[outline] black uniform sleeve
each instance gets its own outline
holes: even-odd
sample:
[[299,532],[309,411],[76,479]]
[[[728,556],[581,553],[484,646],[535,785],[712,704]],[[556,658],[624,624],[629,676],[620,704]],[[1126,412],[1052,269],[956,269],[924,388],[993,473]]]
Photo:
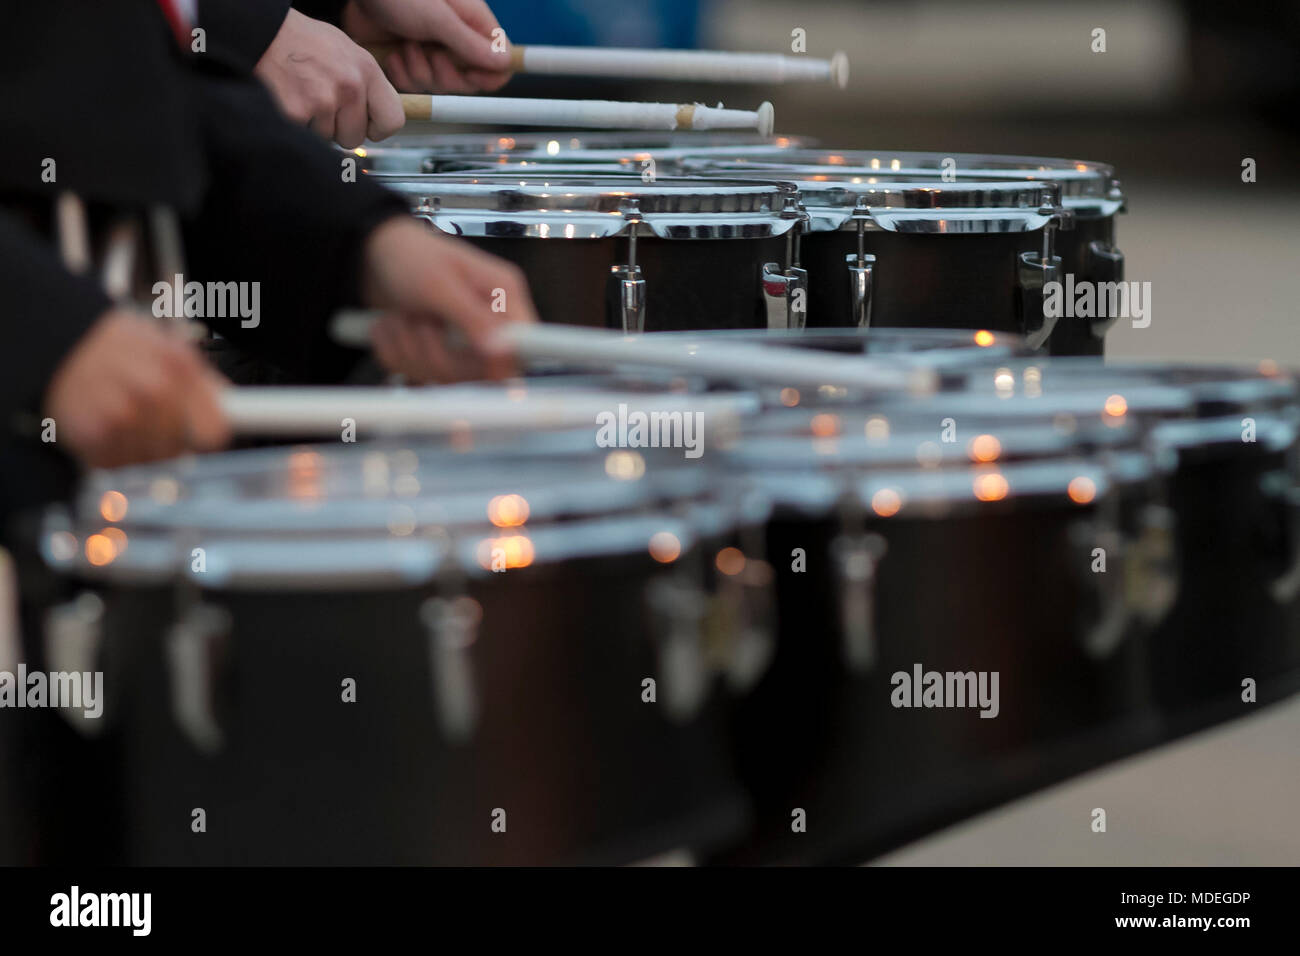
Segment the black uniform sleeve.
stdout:
[[294,0],[292,7],[310,18],[324,21],[341,27],[342,14],[348,0]]
[[356,360],[356,353],[330,344],[327,319],[339,308],[358,305],[361,257],[366,237],[382,220],[408,214],[404,201],[358,174],[354,182],[344,181],[344,153],[324,144],[317,136],[281,117],[263,87],[250,80],[195,74],[195,108],[204,120],[204,135],[211,179],[206,197],[198,212],[183,223],[190,276],[201,282],[259,282],[261,312],[255,327],[236,317],[209,319],[208,325],[248,351],[261,355],[307,380],[328,381],[346,373]]
[[109,298],[91,278],[72,275],[64,268],[51,244],[10,214],[0,211],[0,287],[4,293],[0,305],[6,347],[0,349],[0,409],[7,432],[23,431],[38,416],[48,384],[60,362],[93,323],[111,306]]
[[198,24],[206,33],[207,55],[241,72],[250,72],[262,56],[281,27],[290,8],[290,0],[198,0]]

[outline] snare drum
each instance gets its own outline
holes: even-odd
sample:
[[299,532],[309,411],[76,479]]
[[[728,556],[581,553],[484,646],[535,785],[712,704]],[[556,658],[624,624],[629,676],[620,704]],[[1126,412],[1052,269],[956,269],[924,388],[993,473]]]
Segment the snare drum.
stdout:
[[[732,778],[714,676],[747,641],[761,640],[742,579],[722,581],[716,553],[758,568],[759,556],[745,548],[745,528],[761,528],[762,512],[721,495],[705,468],[663,467],[655,456],[626,449],[514,458],[399,445],[335,446],[248,451],[95,475],[68,521],[52,516],[43,542],[47,560],[84,593],[52,613],[49,640],[78,648],[108,671],[105,722],[121,756],[109,790],[122,796],[123,863],[618,863],[682,848],[705,848],[733,835],[744,819],[745,803]],[[203,810],[207,834],[191,832],[196,807]]]
[[776,411],[753,423],[731,451],[733,465],[751,476],[774,503],[766,554],[776,572],[778,640],[772,665],[755,690],[737,703],[735,728],[742,778],[754,796],[756,825],[746,842],[724,857],[731,862],[846,862],[860,859],[1017,794],[1155,742],[1159,733],[1146,679],[1148,622],[1131,599],[1129,587],[1156,566],[1113,556],[1109,575],[1093,573],[1094,547],[1139,534],[1138,514],[1161,475],[1133,429],[1107,432],[1105,454],[1042,419],[987,423],[965,417],[961,442],[944,443],[944,423],[915,420],[900,402],[887,415],[853,408]]
[[[823,194],[834,185],[851,194],[856,186],[908,184],[916,192],[948,191],[965,182],[1051,182],[1059,186],[1065,216],[1058,217],[1052,252],[1061,259],[1059,282],[1072,275],[1075,282],[1118,282],[1123,280],[1123,254],[1115,247],[1114,218],[1124,207],[1125,199],[1111,167],[1100,163],[1052,158],[904,152],[798,150],[770,151],[766,156],[753,147],[726,158],[720,150],[702,151],[698,156],[681,158],[679,165],[685,174],[734,177],[746,175],[817,184]],[[1104,334],[1117,317],[1104,315],[1093,319],[1061,318],[1051,332],[1047,347],[1052,354],[1102,354]],[[947,288],[950,280],[937,276],[934,284]],[[961,271],[952,271],[954,285],[964,280]],[[878,201],[870,193],[864,195],[869,209]],[[880,258],[874,266],[883,274],[886,264]],[[879,321],[904,324],[878,313]],[[923,195],[917,195],[917,205],[928,205]],[[835,275],[844,271],[835,262]],[[859,280],[838,280],[839,285]],[[908,270],[906,259],[900,272]]]
[[375,176],[408,199],[414,214],[442,232],[457,236],[518,265],[524,271],[542,321],[605,327],[635,332],[711,328],[784,328],[801,323],[803,288],[799,270],[793,269],[799,212],[793,188],[781,183],[731,183],[720,180],[661,179],[648,185],[630,177],[554,175],[539,172],[528,176]]
[[[1055,360],[1036,364],[1013,362],[970,378],[970,387],[992,403],[997,395],[1031,393],[1057,403],[1072,395],[1091,393],[1102,418],[1116,423],[1136,419],[1147,433],[1149,445],[1171,463],[1168,498],[1177,530],[1180,585],[1177,600],[1151,639],[1153,692],[1173,736],[1223,718],[1248,714],[1255,703],[1276,702],[1292,692],[1300,679],[1300,632],[1297,593],[1300,589],[1300,526],[1297,522],[1297,387],[1294,379],[1266,364],[1261,370],[1127,363],[1106,367],[1090,361]],[[1151,395],[1178,392],[1186,397],[1179,402],[1155,403]]]

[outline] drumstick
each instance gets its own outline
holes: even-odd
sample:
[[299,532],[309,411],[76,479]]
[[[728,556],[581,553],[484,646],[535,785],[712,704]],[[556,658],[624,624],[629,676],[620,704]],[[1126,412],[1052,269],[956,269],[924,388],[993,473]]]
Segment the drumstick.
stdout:
[[766,101],[755,111],[728,109],[697,104],[682,104],[496,97],[401,94],[406,119],[440,122],[587,128],[681,130],[755,129],[765,136],[773,134],[774,107]]
[[358,434],[442,434],[528,431],[594,427],[602,415],[624,404],[645,412],[703,412],[715,427],[729,427],[739,415],[755,412],[757,405],[750,396],[693,395],[592,390],[565,393],[557,392],[512,394],[505,386],[476,384],[422,388],[333,386],[329,387],[237,386],[225,388],[220,397],[222,410],[235,435],[338,436],[349,421]]
[[[778,84],[792,82],[831,82],[843,90],[848,82],[848,59],[844,51],[838,51],[829,59],[771,53],[548,46],[512,46],[510,69],[514,72],[574,76],[603,76],[661,80]],[[365,47],[379,62],[401,49],[400,43],[373,44]],[[446,53],[446,49],[432,44],[422,44],[428,53]]]
[[[937,379],[934,369],[907,367],[876,360],[825,353],[809,354],[807,350],[729,341],[712,343],[679,338],[660,339],[653,335],[627,335],[617,331],[551,324],[508,323],[498,332],[522,359],[560,360],[568,364],[599,369],[632,365],[650,366],[727,382],[753,382],[780,387],[813,388],[827,386],[876,391],[902,391],[924,394],[935,390]],[[360,310],[337,312],[330,325],[331,336],[342,345],[369,347],[369,327],[379,313]]]
[[782,387],[813,388],[828,386],[855,389],[925,393],[933,390],[937,381],[933,370],[892,366],[868,359],[827,353],[812,355],[803,349],[730,342],[659,341],[654,335],[628,335],[621,332],[551,324],[511,323],[502,326],[500,334],[522,359],[559,359],[572,364],[601,368],[623,365],[641,365],[670,369],[683,374],[734,382],[753,382]]

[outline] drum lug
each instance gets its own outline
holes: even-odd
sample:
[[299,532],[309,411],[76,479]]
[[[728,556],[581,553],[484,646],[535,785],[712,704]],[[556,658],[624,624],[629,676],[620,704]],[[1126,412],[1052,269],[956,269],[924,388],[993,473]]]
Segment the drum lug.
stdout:
[[180,618],[171,628],[166,638],[173,716],[182,731],[199,752],[212,755],[224,747],[224,736],[217,713],[216,701],[220,673],[224,670],[223,661],[227,654],[232,624],[230,614],[223,608],[195,601],[185,608]]
[[483,609],[473,598],[463,594],[452,598],[433,597],[422,602],[420,616],[427,633],[431,665],[432,693],[440,728],[447,739],[455,743],[464,743],[472,737],[477,726],[480,708],[470,649],[477,639]]
[[876,589],[877,569],[887,550],[887,543],[881,535],[862,531],[845,531],[831,542],[831,556],[837,576],[842,645],[845,660],[850,670],[859,673],[868,671],[875,665],[878,655],[876,617]]
[[1126,201],[1121,182],[1119,179],[1111,179],[1108,194],[1108,198],[1112,201],[1121,203],[1116,211],[1120,213],[1127,213],[1127,208]]
[[704,647],[702,625],[708,609],[708,597],[699,585],[682,571],[651,580],[646,592],[647,602],[656,626],[654,630],[659,681],[669,720],[684,724],[699,712],[706,697],[710,674]]
[[1300,592],[1300,489],[1288,472],[1280,471],[1264,475],[1261,484],[1265,500],[1271,504],[1268,523],[1276,530],[1271,534],[1279,543],[1279,563],[1282,570],[1269,581],[1269,591],[1274,601],[1280,604],[1290,604]]
[[[1130,568],[1126,544],[1120,532],[1107,522],[1085,519],[1073,524],[1069,533],[1071,544],[1076,553],[1081,583],[1096,593],[1099,605],[1095,619],[1081,622],[1082,632],[1081,643],[1088,655],[1095,659],[1103,659],[1113,654],[1124,639],[1130,617],[1130,610],[1127,597]],[[1092,571],[1093,551],[1099,548],[1104,550],[1107,562],[1106,571]]]
[[[1124,254],[1110,243],[1100,240],[1092,240],[1088,247],[1090,263],[1089,276],[1095,282],[1122,282],[1124,275]],[[1105,333],[1118,319],[1115,315],[1092,320],[1091,325],[1092,334],[1098,338],[1104,337]]]
[[1022,334],[1031,348],[1038,349],[1045,345],[1057,321],[1057,316],[1046,316],[1044,290],[1046,283],[1061,281],[1061,257],[1053,255],[1044,255],[1034,252],[1024,252],[1019,255],[1019,282],[1022,298]]
[[627,224],[628,232],[628,256],[626,264],[612,266],[607,293],[607,326],[613,329],[619,329],[628,334],[638,334],[645,331],[647,291],[646,284],[637,261],[637,249],[638,229],[643,220],[637,198],[626,198],[620,205],[620,211]]
[[[103,622],[104,606],[102,598],[86,590],[71,600],[48,611],[45,620],[44,636],[45,656],[49,670],[61,673],[93,674],[101,669],[102,660]],[[91,718],[86,715],[84,708],[59,706],[58,711],[76,731],[86,737],[97,737],[104,731],[105,717]]]
[[767,329],[803,329],[806,324],[807,273],[805,269],[792,266],[783,270],[778,263],[765,263],[762,268],[761,282],[766,306]]
[[850,289],[850,325],[859,328],[870,328],[872,312],[873,279],[875,256],[858,253],[850,253],[846,258]]
[[768,562],[751,558],[747,561],[738,581],[741,612],[737,643],[730,657],[727,672],[729,685],[734,689],[743,691],[751,687],[765,671],[775,650],[775,613],[772,590],[774,571]]
[[869,328],[871,324],[874,286],[874,269],[876,257],[865,253],[865,235],[868,224],[872,221],[869,209],[860,198],[855,204],[851,219],[856,228],[857,252],[846,255],[846,263],[850,288],[850,327]]
[[1161,621],[1172,607],[1177,597],[1179,586],[1174,511],[1165,505],[1149,504],[1142,511],[1140,529],[1136,541],[1131,544],[1125,558],[1128,592],[1139,615],[1146,625],[1155,625]]
[[[742,522],[736,549],[743,557],[743,563],[738,571],[729,573],[720,568],[718,595],[727,610],[725,619],[729,623],[719,666],[726,673],[728,685],[734,690],[743,691],[751,687],[765,671],[775,650],[776,615],[772,587],[775,575],[772,566],[764,559],[763,524],[746,525]],[[738,511],[743,511],[745,506],[740,504]]]
[[646,283],[639,266],[634,264],[611,266],[610,297],[613,306],[608,317],[609,326],[630,334],[642,333],[645,329],[646,299]]

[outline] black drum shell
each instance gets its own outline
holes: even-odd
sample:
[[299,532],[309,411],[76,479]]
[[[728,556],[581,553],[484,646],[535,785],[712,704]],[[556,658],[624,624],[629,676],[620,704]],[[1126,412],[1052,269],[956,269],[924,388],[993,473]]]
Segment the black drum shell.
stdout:
[[[1030,232],[975,234],[942,234],[869,231],[864,234],[864,252],[876,257],[872,280],[871,326],[882,327],[983,329],[1021,334],[1024,330],[1018,271],[1020,254],[1027,252],[1042,254],[1042,230]],[[811,232],[802,238],[801,259],[809,274],[808,325],[817,328],[849,325],[851,318],[850,288],[846,257],[858,251],[856,231],[842,230]]]
[[1288,470],[1288,452],[1260,441],[1184,448],[1168,491],[1180,531],[1178,598],[1169,614],[1151,636],[1153,692],[1172,737],[1233,716],[1246,716],[1257,706],[1242,701],[1244,678],[1256,680],[1258,704],[1273,702],[1294,691],[1300,671],[1300,646],[1295,603],[1278,602],[1268,587],[1286,569],[1288,543],[1283,533],[1284,510],[1263,492],[1266,476]]
[[[164,637],[177,602],[174,588],[115,588],[107,591],[106,643],[115,653],[112,735],[100,744],[120,755],[108,791],[123,787],[120,856],[111,862],[152,865],[221,864],[603,864],[628,862],[683,847],[708,847],[734,835],[745,820],[746,805],[730,773],[723,718],[715,696],[687,723],[671,723],[660,706],[641,702],[641,680],[658,674],[645,601],[644,583],[667,570],[642,554],[515,569],[470,581],[467,590],[483,607],[483,623],[471,652],[481,720],[469,744],[451,743],[439,729],[431,689],[428,638],[418,612],[431,590],[204,593],[204,601],[230,610],[235,628],[225,647],[219,711],[226,718],[226,747],[212,757],[201,753],[183,736],[171,711]],[[207,834],[190,833],[191,812],[201,806],[207,813]],[[341,702],[343,678],[357,680],[357,703]],[[490,830],[494,809],[506,810],[507,833]]]
[[[784,236],[760,238],[667,239],[655,236],[637,236],[636,259],[646,284],[645,331],[686,331],[702,329],[767,328],[767,318],[761,279],[764,262],[785,263],[787,241]],[[464,237],[479,248],[515,263],[525,274],[541,321],[607,328],[612,313],[608,299],[612,267],[628,264],[629,239],[625,236],[597,239],[494,237]]]
[[[737,703],[734,715],[740,773],[754,798],[756,826],[749,839],[724,857],[728,862],[814,863],[858,861],[986,806],[1154,742],[1157,727],[1148,706],[1145,641],[1136,626],[1109,656],[1093,657],[1083,646],[1084,623],[1095,614],[1087,557],[1070,530],[1091,517],[1093,509],[1062,503],[1036,509],[1011,500],[941,519],[895,517],[874,523],[889,547],[877,570],[878,660],[867,674],[849,671],[840,648],[837,603],[828,551],[840,519],[778,508],[769,529],[768,552],[776,570],[780,633],[774,662],[755,692]],[[896,709],[890,704],[891,675],[920,663],[926,671],[999,671],[1001,712],[995,719],[980,718],[976,709]],[[796,806],[807,810],[808,832],[791,833],[791,812]],[[808,572],[792,572],[789,555],[798,546],[807,551]]]

